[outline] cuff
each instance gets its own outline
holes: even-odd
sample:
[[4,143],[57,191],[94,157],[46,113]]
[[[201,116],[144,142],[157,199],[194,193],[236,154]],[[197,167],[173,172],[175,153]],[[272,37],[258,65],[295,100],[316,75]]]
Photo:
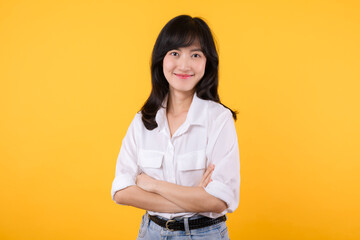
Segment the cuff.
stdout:
[[236,202],[234,194],[232,190],[226,185],[221,182],[217,181],[213,181],[209,183],[205,189],[205,191],[213,196],[218,198],[224,201],[227,205],[227,212],[231,213],[232,212],[237,208],[238,203]]
[[136,184],[132,177],[128,175],[119,175],[121,176],[116,176],[114,180],[113,181],[111,191],[111,196],[113,200],[114,201],[115,201],[114,196],[116,192],[132,185],[136,185]]

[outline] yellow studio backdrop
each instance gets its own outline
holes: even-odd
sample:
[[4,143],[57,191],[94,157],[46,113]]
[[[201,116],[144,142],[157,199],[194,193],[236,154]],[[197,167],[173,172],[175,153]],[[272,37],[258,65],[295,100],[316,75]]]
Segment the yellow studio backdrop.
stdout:
[[231,239],[257,240],[262,239],[326,239],[351,240],[360,239],[360,93],[360,6],[358,1],[196,1],[192,0],[176,1],[0,1],[0,240],[35,239],[136,239],[143,210],[117,205],[111,200],[110,191],[121,142],[132,119],[150,93],[150,55],[157,35],[166,22],[180,13],[203,17],[213,30],[218,44],[220,60],[220,95],[224,104],[239,111],[237,126],[240,150],[241,172],[240,205],[236,212],[228,215],[228,224]]

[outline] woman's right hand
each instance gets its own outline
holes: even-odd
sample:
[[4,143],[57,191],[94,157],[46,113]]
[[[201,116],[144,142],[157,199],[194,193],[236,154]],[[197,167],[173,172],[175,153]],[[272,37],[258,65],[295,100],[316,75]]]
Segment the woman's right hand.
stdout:
[[200,183],[197,185],[204,188],[212,181],[211,177],[214,170],[215,166],[214,164],[210,164],[204,174],[202,178]]

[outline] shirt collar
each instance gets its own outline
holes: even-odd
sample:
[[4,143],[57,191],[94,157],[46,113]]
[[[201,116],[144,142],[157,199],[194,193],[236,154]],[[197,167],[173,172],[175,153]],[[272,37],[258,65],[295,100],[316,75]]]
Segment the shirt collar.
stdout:
[[[195,92],[188,112],[187,117],[184,123],[180,128],[177,134],[178,135],[179,135],[185,132],[192,125],[200,125],[204,126],[206,125],[207,115],[207,104],[205,104],[207,101],[199,98]],[[167,126],[166,109],[167,105],[168,95],[167,95],[164,100],[161,106],[156,115],[156,122],[158,123],[158,127],[157,128],[159,132],[161,131],[165,131]]]

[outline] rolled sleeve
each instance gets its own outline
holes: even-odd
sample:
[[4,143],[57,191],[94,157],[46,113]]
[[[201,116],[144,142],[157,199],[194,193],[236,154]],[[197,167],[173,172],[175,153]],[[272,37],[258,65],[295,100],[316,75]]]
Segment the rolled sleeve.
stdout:
[[208,185],[205,189],[205,191],[213,196],[218,198],[222,200],[227,204],[228,208],[227,212],[232,212],[236,209],[237,205],[237,204],[235,201],[234,194],[231,188],[228,187],[228,186],[221,182],[217,181],[212,181],[212,182],[208,184]]
[[138,175],[139,169],[137,163],[137,151],[135,131],[137,118],[139,117],[137,114],[131,123],[123,140],[117,160],[116,164],[115,177],[112,183],[111,194],[113,200],[115,201],[114,196],[116,192],[132,185],[136,185],[136,176]]
[[215,167],[212,177],[213,181],[209,183],[205,189],[208,193],[224,201],[228,207],[226,212],[234,212],[239,205],[240,185],[240,162],[238,142],[235,126],[231,113],[228,111],[223,114],[216,119],[215,126],[222,126],[219,128],[214,128],[212,135],[212,142],[210,145],[212,151],[209,157],[209,163],[213,163]]
[[111,195],[113,200],[115,201],[114,196],[116,192],[132,185],[136,185],[135,181],[132,175],[128,174],[123,174],[116,176],[113,181],[111,191]]

